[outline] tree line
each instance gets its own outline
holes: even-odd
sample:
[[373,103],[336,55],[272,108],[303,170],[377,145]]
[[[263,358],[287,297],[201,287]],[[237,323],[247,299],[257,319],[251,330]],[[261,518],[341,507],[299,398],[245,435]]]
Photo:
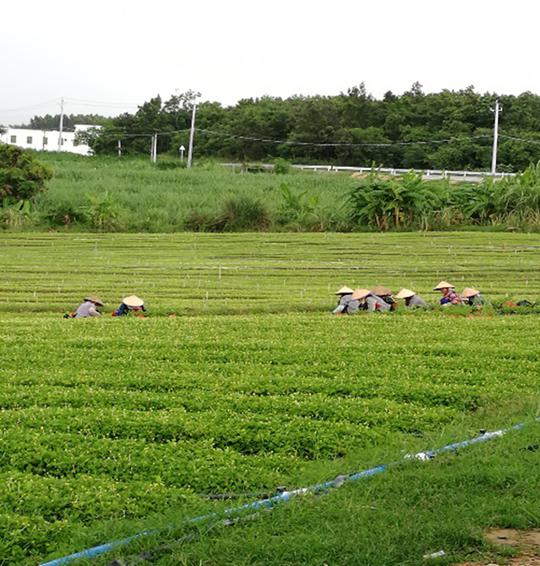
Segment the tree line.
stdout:
[[[270,96],[242,99],[234,105],[226,107],[217,102],[204,101],[197,104],[197,124],[195,156],[240,161],[263,161],[280,158],[295,162],[318,163],[365,166],[373,164],[387,167],[480,170],[490,168],[494,115],[491,110],[497,97],[505,109],[500,117],[499,171],[519,171],[540,159],[540,96],[527,92],[515,96],[476,92],[474,87],[426,94],[419,83],[414,83],[409,90],[400,95],[388,91],[380,100],[369,94],[363,83],[335,96],[293,96],[285,99]],[[187,147],[192,107],[200,95],[192,90],[163,100],[159,95],[142,104],[135,113],[125,113],[108,120],[101,120],[102,128],[90,134],[88,141],[97,154],[116,153],[119,139],[125,154],[141,154],[150,152],[151,133],[158,132],[158,153],[178,154],[180,145]]]

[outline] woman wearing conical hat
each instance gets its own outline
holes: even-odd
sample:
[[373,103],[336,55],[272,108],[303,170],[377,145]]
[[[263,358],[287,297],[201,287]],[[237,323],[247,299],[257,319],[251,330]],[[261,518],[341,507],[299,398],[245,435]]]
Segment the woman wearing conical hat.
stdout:
[[368,312],[385,312],[390,311],[390,306],[380,297],[374,294],[371,290],[359,288],[355,290],[352,296],[353,300],[358,300],[360,304],[360,308]]
[[113,312],[112,316],[125,316],[132,312],[139,316],[143,315],[140,313],[146,312],[144,305],[144,301],[140,298],[134,295],[123,297],[122,302],[118,308]]
[[461,295],[463,303],[464,304],[478,308],[487,305],[489,305],[489,301],[486,300],[480,292],[480,291],[474,288],[465,287]]
[[445,281],[441,281],[434,289],[439,291],[443,294],[440,300],[440,305],[445,306],[454,305],[458,305],[462,304],[461,298],[455,291],[455,286]]
[[74,314],[67,315],[66,318],[75,318],[98,317],[102,315],[97,308],[103,306],[103,302],[101,301],[99,297],[91,295],[84,298],[84,302],[78,307]]
[[397,304],[394,298],[391,290],[381,285],[378,285],[371,289],[371,293],[375,296],[379,297],[385,301],[389,306],[392,311],[397,308]]
[[333,311],[333,314],[339,315],[340,314],[354,314],[358,311],[359,305],[358,301],[352,299],[353,289],[346,286],[343,286],[334,294],[338,296],[338,302],[336,307]]
[[397,293],[396,298],[400,299],[404,299],[405,307],[410,308],[428,308],[431,306],[423,300],[417,293],[409,289],[403,288]]

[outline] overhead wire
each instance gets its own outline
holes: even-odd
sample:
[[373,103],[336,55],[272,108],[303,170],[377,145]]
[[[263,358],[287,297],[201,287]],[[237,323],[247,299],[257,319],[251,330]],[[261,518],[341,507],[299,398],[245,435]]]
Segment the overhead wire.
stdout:
[[429,140],[385,142],[313,142],[290,140],[281,140],[232,134],[223,132],[217,132],[212,130],[196,128],[196,131],[229,139],[236,139],[248,141],[255,141],[263,143],[271,143],[283,145],[312,146],[310,147],[388,147],[397,146],[420,145],[441,144],[474,139],[487,138],[492,137],[486,134],[464,137],[454,137],[445,139],[433,140]]

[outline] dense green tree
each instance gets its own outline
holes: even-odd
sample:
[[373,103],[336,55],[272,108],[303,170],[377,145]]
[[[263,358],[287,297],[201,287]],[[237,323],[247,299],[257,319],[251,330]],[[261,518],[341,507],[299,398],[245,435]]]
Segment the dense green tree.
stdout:
[[[243,99],[234,105],[225,107],[215,102],[199,103],[197,115],[196,155],[243,161],[282,158],[298,162],[407,168],[489,169],[493,122],[492,108],[496,97],[502,102],[504,109],[500,122],[501,144],[499,153],[501,170],[519,170],[540,159],[540,96],[528,92],[517,96],[499,96],[493,93],[478,94],[472,86],[457,91],[449,90],[426,94],[418,82],[400,96],[389,91],[379,100],[368,93],[364,84],[360,83],[335,96],[295,96],[285,99],[267,96]],[[142,104],[134,114],[123,114],[106,123],[100,132],[89,135],[91,145],[97,153],[115,153],[117,141],[121,139],[125,153],[149,153],[152,132],[159,133],[158,151],[177,155],[180,144],[187,148],[192,106],[200,94],[188,90],[165,101],[158,96]]]
[[9,205],[15,202],[30,200],[39,193],[45,190],[45,182],[52,177],[52,170],[38,161],[32,152],[18,147],[5,144],[0,144],[0,207]]

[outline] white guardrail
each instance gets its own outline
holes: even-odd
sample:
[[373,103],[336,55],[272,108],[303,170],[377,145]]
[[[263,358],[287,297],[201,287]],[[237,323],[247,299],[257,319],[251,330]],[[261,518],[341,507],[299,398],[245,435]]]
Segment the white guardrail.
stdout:
[[[295,169],[318,172],[348,172],[369,173],[374,170],[380,173],[392,176],[396,176],[403,175],[412,170],[427,180],[435,180],[446,179],[457,181],[480,182],[487,177],[492,177],[498,179],[515,176],[515,173],[496,173],[492,175],[490,172],[467,171],[419,169],[383,168],[325,165],[309,165],[295,164],[290,166]],[[239,163],[225,163],[224,165],[234,169],[239,168],[246,171],[255,170],[273,170],[273,164],[251,164],[247,165]]]

